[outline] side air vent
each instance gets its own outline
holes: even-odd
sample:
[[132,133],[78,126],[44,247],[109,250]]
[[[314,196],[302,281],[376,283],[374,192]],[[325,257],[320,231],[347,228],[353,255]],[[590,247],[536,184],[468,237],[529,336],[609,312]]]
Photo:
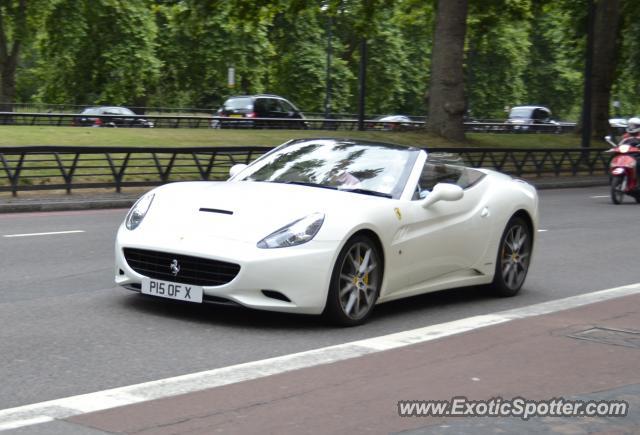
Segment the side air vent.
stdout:
[[266,296],[273,299],[280,300],[286,302],[291,302],[291,301],[287,296],[280,292],[273,290],[262,290],[262,293]]

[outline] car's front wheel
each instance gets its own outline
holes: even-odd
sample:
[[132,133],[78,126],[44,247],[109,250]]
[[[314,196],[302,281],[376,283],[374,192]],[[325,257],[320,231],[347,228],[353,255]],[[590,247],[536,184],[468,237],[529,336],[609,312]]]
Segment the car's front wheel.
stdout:
[[364,235],[356,235],[349,240],[340,252],[333,270],[324,316],[333,323],[345,326],[354,326],[364,323],[371,314],[378,297],[383,277],[383,268],[380,251],[377,245],[371,238]]
[[520,216],[514,216],[508,223],[501,238],[498,253],[495,273],[492,288],[497,295],[506,297],[513,296],[518,293],[525,280],[529,267],[532,249],[532,232],[528,224]]

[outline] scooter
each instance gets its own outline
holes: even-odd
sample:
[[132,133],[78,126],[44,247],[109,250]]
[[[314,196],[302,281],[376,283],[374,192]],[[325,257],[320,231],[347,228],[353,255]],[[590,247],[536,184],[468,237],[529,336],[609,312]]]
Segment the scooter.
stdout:
[[628,139],[616,144],[612,141],[611,135],[604,138],[613,147],[606,152],[614,153],[609,170],[610,175],[611,199],[614,204],[622,204],[625,195],[633,197],[637,203],[640,203],[640,187],[638,183],[636,156],[640,155],[637,139]]

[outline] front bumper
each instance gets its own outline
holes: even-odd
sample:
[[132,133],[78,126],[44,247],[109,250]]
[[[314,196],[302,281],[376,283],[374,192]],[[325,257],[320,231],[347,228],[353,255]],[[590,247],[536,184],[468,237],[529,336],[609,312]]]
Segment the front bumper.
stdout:
[[[115,283],[131,289],[141,284],[143,276],[135,271],[127,264],[123,251],[123,247],[128,247],[194,256],[239,264],[240,270],[236,277],[228,283],[220,286],[203,286],[204,298],[226,300],[254,309],[307,314],[320,314],[324,310],[332,271],[338,248],[338,242],[321,242],[313,240],[305,244],[289,248],[261,249],[250,243],[216,237],[160,237],[153,240],[144,240],[135,232],[129,231],[121,227],[118,233],[115,249]],[[262,290],[278,292],[288,298],[290,302],[267,296]]]

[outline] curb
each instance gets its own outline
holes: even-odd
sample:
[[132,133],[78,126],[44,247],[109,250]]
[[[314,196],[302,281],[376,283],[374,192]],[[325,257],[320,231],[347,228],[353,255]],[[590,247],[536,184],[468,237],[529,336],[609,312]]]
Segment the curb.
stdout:
[[[49,199],[35,200],[37,199],[16,200],[2,203],[0,199],[0,213],[52,212],[55,211],[72,211],[102,209],[107,209],[130,208],[138,198],[138,195],[119,198],[113,198],[101,199],[89,198],[77,199],[73,198],[56,200]],[[599,178],[572,180],[538,180],[532,179],[526,180],[540,190],[568,188],[599,187],[609,185],[607,178]]]
[[58,201],[44,200],[41,202],[22,202],[0,204],[0,213],[15,213],[38,212],[69,211],[103,209],[108,209],[129,208],[133,205],[137,198],[117,199],[98,200],[94,199],[82,200],[66,200]]
[[573,180],[561,180],[563,181],[555,180],[543,180],[539,181],[528,179],[530,180],[524,180],[535,186],[537,190],[557,189],[568,188],[598,187],[609,186],[609,181],[604,177],[601,179]]

